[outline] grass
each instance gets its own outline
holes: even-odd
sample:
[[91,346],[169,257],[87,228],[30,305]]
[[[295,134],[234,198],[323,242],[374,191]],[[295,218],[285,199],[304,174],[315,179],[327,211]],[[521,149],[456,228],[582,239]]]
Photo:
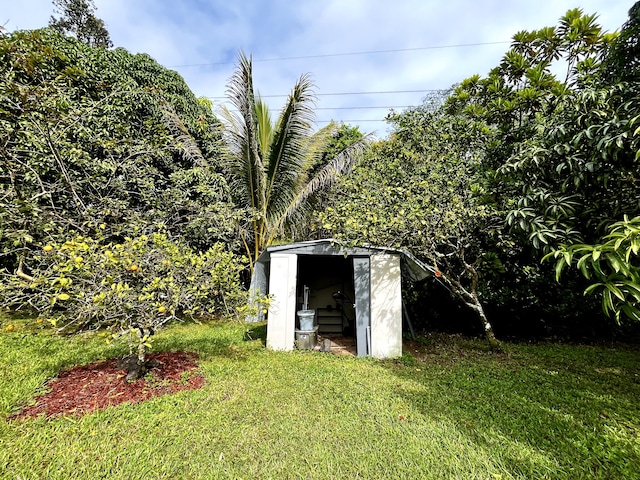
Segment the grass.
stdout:
[[[458,337],[433,336],[407,346],[404,356],[397,361],[350,358],[307,352],[282,353],[263,349],[263,326],[247,334],[245,326],[232,323],[213,323],[198,325],[176,325],[158,335],[153,349],[198,351],[207,383],[203,389],[158,398],[136,405],[122,405],[82,417],[0,422],[0,474],[3,478],[226,479],[350,478],[571,479],[640,479],[640,353],[637,349],[558,345],[507,345],[507,354],[496,356],[487,352],[484,342]],[[64,368],[124,353],[121,347],[107,346],[99,336],[59,338],[21,322],[14,332],[0,333],[0,410],[5,418],[41,390],[43,382]]]

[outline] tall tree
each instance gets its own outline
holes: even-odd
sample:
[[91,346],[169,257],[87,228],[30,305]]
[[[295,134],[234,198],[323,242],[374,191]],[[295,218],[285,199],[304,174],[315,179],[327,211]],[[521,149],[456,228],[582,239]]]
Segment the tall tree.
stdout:
[[59,18],[51,16],[49,22],[50,27],[63,34],[70,35],[87,44],[93,46],[105,48],[109,48],[113,45],[111,41],[109,33],[103,21],[95,16],[96,7],[93,0],[52,0]]
[[586,231],[577,229],[578,242],[565,242],[546,257],[556,259],[557,279],[565,266],[574,264],[591,283],[584,293],[598,293],[602,298],[602,310],[619,322],[624,318],[640,321],[640,172],[640,89],[637,82],[640,77],[640,1],[629,10],[629,18],[609,50],[589,87],[573,97],[565,106],[567,119],[551,118],[550,124],[553,134],[551,138],[537,141],[543,148],[561,150],[566,158],[546,154],[541,157],[546,164],[552,160],[570,181],[566,189],[571,191],[579,208],[574,210],[575,222],[582,224]]
[[[576,207],[575,198],[567,189],[567,175],[577,182],[578,172],[594,167],[587,161],[578,161],[576,165],[545,163],[541,160],[555,155],[560,162],[572,162],[561,147],[541,147],[541,142],[531,140],[537,137],[543,142],[550,137],[555,137],[582,120],[579,115],[596,107],[597,99],[585,98],[581,101],[572,96],[590,88],[597,79],[597,72],[606,52],[617,35],[603,32],[596,20],[596,15],[588,15],[579,9],[571,9],[561,18],[557,27],[549,27],[530,32],[522,31],[514,35],[511,48],[504,56],[500,64],[485,78],[473,77],[462,82],[448,103],[448,112],[483,121],[495,132],[494,140],[487,145],[487,167],[502,174],[491,187],[495,194],[499,194],[511,212],[509,222],[528,235],[535,248],[543,249],[550,244],[558,244],[574,235],[583,221],[566,223],[561,217],[569,217]],[[565,74],[558,78],[554,73],[557,65],[565,65]],[[516,203],[509,208],[509,202]]]
[[230,152],[228,168],[232,190],[237,206],[250,212],[251,219],[241,232],[247,253],[253,265],[262,251],[278,238],[283,238],[294,225],[303,219],[313,198],[333,184],[339,176],[351,170],[357,155],[366,143],[366,137],[358,138],[334,153],[332,158],[324,160],[321,168],[315,168],[337,126],[333,125],[314,133],[314,101],[313,84],[308,75],[302,75],[293,88],[276,121],[272,119],[267,105],[254,90],[251,58],[240,52],[238,58],[238,65],[229,83],[227,91],[230,103],[236,111],[226,110],[226,137]]
[[[607,33],[597,24],[597,15],[589,15],[578,9],[571,9],[561,18],[557,26],[514,35],[512,45],[499,64],[485,77],[476,76],[462,82],[447,104],[449,113],[485,122],[492,132],[492,140],[485,145],[483,157],[487,174],[485,187],[507,213],[507,220],[515,247],[509,251],[508,270],[540,298],[547,300],[538,303],[545,313],[568,318],[583,307],[589,308],[581,313],[596,314],[597,304],[579,300],[578,296],[586,286],[578,275],[566,275],[560,292],[548,288],[548,283],[553,281],[553,269],[538,263],[544,254],[565,244],[594,242],[604,234],[608,225],[620,220],[625,213],[633,217],[637,197],[634,176],[634,158],[627,153],[633,150],[633,99],[622,92],[620,85],[602,85],[602,66],[617,37],[617,33]],[[547,310],[560,305],[568,307],[556,312]],[[536,286],[528,285],[530,280],[536,280]],[[530,296],[523,290],[523,300]],[[525,276],[523,272],[536,272]]]
[[92,47],[48,29],[18,32],[0,39],[0,266],[14,271],[32,250],[49,241],[58,241],[72,230],[88,236],[104,225],[100,233],[113,242],[138,232],[167,228],[174,236],[180,236],[193,248],[206,251],[217,239],[234,244],[233,222],[236,215],[225,179],[221,174],[222,141],[219,124],[210,108],[198,101],[179,75],[162,67],[146,55],[133,55],[122,49],[108,50]]
[[379,142],[350,175],[342,179],[332,206],[319,215],[321,226],[340,240],[359,245],[367,243],[408,249],[432,268],[436,277],[449,288],[457,298],[476,313],[487,339],[494,350],[500,350],[500,345],[485,312],[480,292],[482,271],[493,259],[487,246],[500,224],[500,219],[476,182],[481,159],[475,155],[479,145],[485,142],[486,130],[481,123],[448,116],[441,111],[433,112],[419,107],[390,117],[395,129],[389,140]]
[[244,303],[238,275],[245,266],[228,248],[238,247],[233,226],[236,215],[225,179],[221,174],[222,141],[220,125],[207,102],[198,101],[179,75],[160,66],[147,55],[132,55],[123,49],[109,50],[93,47],[49,29],[16,32],[0,39],[0,308],[23,309],[70,331],[108,327],[114,336],[129,336],[138,349],[138,366],[142,368],[149,337],[175,315],[194,318],[205,312],[229,314]]

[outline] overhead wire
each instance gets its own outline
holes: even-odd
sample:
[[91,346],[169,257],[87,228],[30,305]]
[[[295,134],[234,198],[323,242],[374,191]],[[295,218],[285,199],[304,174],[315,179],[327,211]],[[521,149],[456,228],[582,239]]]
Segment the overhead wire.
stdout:
[[[419,47],[398,49],[376,50],[357,52],[349,52],[283,57],[279,57],[259,59],[253,59],[252,62],[269,62],[306,59],[351,56],[380,54],[451,48],[457,48],[488,45],[505,44],[510,43],[510,41],[496,41],[494,42],[480,42],[461,44]],[[413,90],[360,91],[352,92],[339,92],[315,93],[316,97],[331,96],[377,95],[382,95],[416,93],[444,92],[450,89],[415,89]],[[404,106],[373,106],[351,107],[316,107],[316,110],[345,110],[368,109],[380,109],[411,108],[411,106],[402,105]],[[235,64],[234,60],[227,62],[214,62],[194,64],[187,64],[170,66],[169,68],[179,68],[201,66],[209,66]],[[363,119],[357,120],[341,120],[339,121],[356,123],[365,122],[384,122],[384,119]],[[290,94],[270,94],[266,95],[261,95],[262,98],[281,98],[288,97]],[[204,98],[213,100],[226,99],[226,96],[205,96]],[[328,123],[334,120],[316,120],[316,123]]]
[[[362,106],[340,107],[318,107],[314,110],[357,110],[384,109],[386,110],[411,108],[415,105],[392,105],[390,106]],[[385,121],[383,117],[383,119],[360,119],[320,120],[316,120],[315,123],[329,123],[335,121],[346,123],[354,122],[375,122],[380,123]],[[234,109],[229,109],[230,112],[238,112],[238,110]]]
[[[266,62],[283,61],[304,59],[321,58],[348,56],[369,55],[373,54],[390,53],[439,49],[468,47],[477,46],[492,45],[510,43],[510,41],[496,41],[494,42],[481,42],[462,44],[418,47],[398,49],[376,50],[357,52],[348,52],[324,54],[320,54],[286,57],[278,57],[259,59],[252,59],[253,62]],[[224,62],[216,62],[192,64],[187,64],[170,66],[167,68],[178,68],[202,66],[210,66],[234,64],[236,61],[226,61]]]
[[382,123],[386,120],[382,119],[357,119],[345,120],[341,119],[339,120],[315,120],[315,123],[328,123],[335,122],[339,123],[362,122],[371,122]]
[[[318,107],[313,110],[346,110],[367,109],[387,109],[406,108],[410,108],[415,105],[396,105],[394,106],[361,106],[339,107]],[[234,112],[238,112],[238,109],[229,109],[229,111]]]
[[[449,90],[447,89],[419,89],[417,90],[401,90],[379,91],[348,92],[322,93],[316,93],[315,96],[336,96],[359,95],[366,95],[389,94],[412,93],[442,92]],[[288,97],[290,94],[273,94],[269,95],[260,95],[261,98],[267,98]],[[226,96],[207,96],[206,99],[226,99]]]
[[[392,105],[370,106],[347,106],[315,107],[314,110],[322,111],[341,110],[379,110],[406,109],[415,107],[415,105]],[[316,120],[315,123],[329,123],[335,121],[346,123],[374,122],[379,123],[385,122],[384,118],[379,119],[364,119]],[[427,90],[399,91],[373,92],[355,92],[349,94],[364,94],[387,93],[397,93],[416,92],[420,93],[429,92],[444,92],[450,89],[429,89]],[[211,99],[224,99],[227,97],[204,97]],[[271,95],[268,97],[282,97],[286,95]],[[233,109],[227,109],[231,112],[236,112],[239,110]],[[325,94],[328,95],[343,95],[343,93],[338,93],[336,94]],[[225,104],[229,102],[221,102]]]

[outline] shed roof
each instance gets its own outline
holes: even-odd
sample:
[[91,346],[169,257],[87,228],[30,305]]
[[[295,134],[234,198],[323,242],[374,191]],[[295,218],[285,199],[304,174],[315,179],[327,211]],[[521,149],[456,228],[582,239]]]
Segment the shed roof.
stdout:
[[266,263],[270,262],[270,257],[272,253],[287,253],[301,255],[326,255],[359,256],[361,257],[382,254],[397,254],[401,256],[402,260],[402,269],[404,274],[409,276],[410,280],[417,281],[422,280],[434,274],[434,269],[422,262],[409,252],[403,249],[396,249],[387,247],[369,246],[346,246],[334,238],[316,240],[299,242],[282,245],[276,245],[268,247],[258,258],[257,263]]

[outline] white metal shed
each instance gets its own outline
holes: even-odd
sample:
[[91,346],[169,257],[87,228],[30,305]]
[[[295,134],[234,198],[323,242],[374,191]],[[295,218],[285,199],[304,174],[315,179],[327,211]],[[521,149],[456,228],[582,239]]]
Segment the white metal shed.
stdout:
[[[292,350],[295,344],[296,312],[302,308],[305,287],[309,290],[308,308],[315,310],[320,333],[346,331],[355,336],[358,356],[370,355],[379,358],[393,358],[401,356],[403,315],[402,294],[402,277],[419,281],[434,272],[407,252],[393,249],[377,247],[344,247],[334,240],[326,239],[270,247],[263,252],[256,263],[251,283],[251,292],[258,294],[269,294],[273,296],[267,319],[267,347],[277,350]],[[258,321],[264,318],[260,315],[249,320]]]

